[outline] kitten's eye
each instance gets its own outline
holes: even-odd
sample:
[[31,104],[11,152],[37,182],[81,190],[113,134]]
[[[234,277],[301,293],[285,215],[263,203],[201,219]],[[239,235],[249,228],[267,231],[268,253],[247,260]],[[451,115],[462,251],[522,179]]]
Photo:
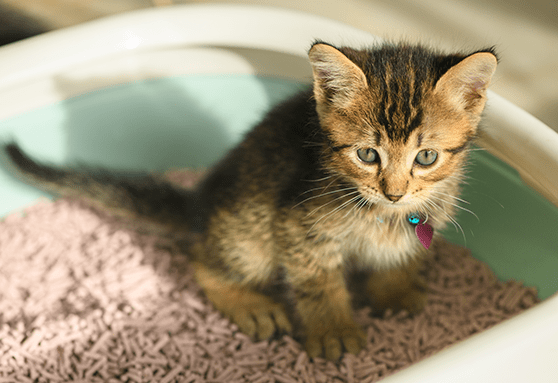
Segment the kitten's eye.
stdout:
[[376,150],[369,148],[367,149],[359,149],[357,150],[357,154],[360,160],[366,163],[373,163],[378,161],[379,160],[379,156]]
[[436,161],[437,157],[437,152],[432,150],[421,150],[417,155],[414,161],[423,166],[427,166],[431,165]]

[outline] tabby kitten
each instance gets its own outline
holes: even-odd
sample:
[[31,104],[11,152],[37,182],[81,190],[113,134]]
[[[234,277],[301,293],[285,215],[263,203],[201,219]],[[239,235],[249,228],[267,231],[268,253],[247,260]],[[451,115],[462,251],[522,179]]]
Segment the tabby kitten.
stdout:
[[[365,344],[365,336],[354,320],[345,276],[352,270],[366,271],[365,290],[371,304],[378,309],[390,308],[419,312],[427,301],[418,270],[432,236],[452,220],[469,144],[475,136],[486,99],[486,90],[498,62],[492,49],[465,54],[444,55],[417,45],[386,44],[366,49],[339,48],[317,41],[308,52],[314,78],[314,86],[273,109],[207,176],[195,190],[184,190],[155,175],[123,176],[104,171],[62,169],[36,163],[12,143],[5,149],[22,176],[57,194],[79,197],[118,216],[142,220],[172,236],[191,258],[197,280],[214,306],[234,321],[243,332],[257,339],[266,339],[278,332],[291,332],[295,327],[303,330],[305,347],[310,357],[323,356],[334,361],[345,351],[357,354]],[[282,299],[268,292],[279,285]]]

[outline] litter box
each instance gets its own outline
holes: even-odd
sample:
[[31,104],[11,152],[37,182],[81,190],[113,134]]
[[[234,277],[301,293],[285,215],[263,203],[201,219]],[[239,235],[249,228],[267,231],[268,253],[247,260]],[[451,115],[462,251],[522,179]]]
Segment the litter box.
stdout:
[[[97,164],[113,168],[161,170],[180,167],[208,167],[240,139],[242,134],[273,105],[311,82],[311,72],[305,53],[314,39],[359,46],[376,41],[375,37],[346,25],[314,16],[284,10],[244,6],[204,5],[154,9],[113,17],[50,33],[0,48],[0,136],[2,140],[15,139],[33,156],[52,162]],[[463,194],[475,216],[464,211],[457,217],[463,231],[450,226],[444,235],[451,241],[464,244],[472,250],[474,256],[488,263],[500,278],[522,280],[527,285],[537,287],[543,303],[514,318],[459,343],[384,380],[388,382],[527,382],[558,381],[558,252],[558,134],[513,104],[491,91],[478,149],[473,153],[469,179]],[[5,215],[34,201],[42,195],[32,188],[17,182],[0,169],[0,214]]]

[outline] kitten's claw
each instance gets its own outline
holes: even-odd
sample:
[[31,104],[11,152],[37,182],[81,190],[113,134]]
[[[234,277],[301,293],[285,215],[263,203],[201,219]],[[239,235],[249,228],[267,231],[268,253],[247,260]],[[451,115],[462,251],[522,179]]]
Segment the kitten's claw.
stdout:
[[331,360],[338,360],[342,353],[342,345],[340,341],[337,337],[333,336],[326,336],[323,342],[324,344],[324,352],[326,359]]
[[266,312],[259,312],[255,318],[257,325],[257,338],[260,340],[268,339],[274,334],[276,327],[272,317],[271,317],[270,313]]
[[277,332],[291,332],[292,327],[282,304],[278,303],[271,298],[246,286],[242,286],[228,281],[203,265],[195,263],[194,266],[196,270],[196,279],[204,289],[206,295],[216,308],[233,321],[243,333],[256,340],[263,340],[271,338]]
[[234,323],[238,326],[241,331],[250,337],[255,340],[265,340],[271,338],[277,331],[281,333],[286,332],[291,332],[292,327],[283,308],[280,304],[273,302],[268,298],[270,300],[266,302],[259,302],[263,305],[238,307],[234,309],[225,310],[221,309],[224,313],[228,315]]
[[399,269],[393,269],[374,273],[368,278],[367,285],[367,291],[373,307],[381,313],[389,309],[397,311],[405,310],[411,314],[417,314],[423,310],[427,301],[427,285],[425,280],[418,272],[418,264],[410,264],[406,267]]
[[427,301],[427,294],[424,290],[420,289],[414,289],[409,291],[406,295],[401,298],[399,304],[395,307],[405,310],[411,314],[418,314],[423,310],[426,305]]
[[357,337],[351,336],[345,336],[343,339],[343,343],[347,352],[348,352],[355,355],[359,353],[361,349],[365,346],[366,342],[366,338],[363,332],[359,330],[359,333]]
[[336,329],[328,331],[324,334],[310,333],[307,337],[305,345],[306,350],[309,357],[319,357],[324,356],[326,359],[334,361],[338,360],[341,356],[344,350],[355,355],[359,353],[366,343],[366,338],[362,330],[361,331],[357,326],[344,329]]
[[283,332],[290,333],[292,332],[292,327],[290,322],[282,305],[278,304],[276,304],[276,305],[273,309],[272,313],[275,320],[276,326],[277,324],[277,329]]

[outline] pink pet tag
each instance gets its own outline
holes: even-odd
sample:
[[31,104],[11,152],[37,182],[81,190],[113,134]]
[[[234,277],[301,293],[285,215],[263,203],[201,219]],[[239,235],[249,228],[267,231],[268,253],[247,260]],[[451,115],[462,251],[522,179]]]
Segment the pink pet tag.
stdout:
[[419,214],[414,213],[408,216],[408,220],[412,225],[416,225],[415,228],[415,233],[417,237],[423,246],[427,249],[430,247],[432,241],[433,235],[433,227],[426,222],[426,220],[422,219]]

